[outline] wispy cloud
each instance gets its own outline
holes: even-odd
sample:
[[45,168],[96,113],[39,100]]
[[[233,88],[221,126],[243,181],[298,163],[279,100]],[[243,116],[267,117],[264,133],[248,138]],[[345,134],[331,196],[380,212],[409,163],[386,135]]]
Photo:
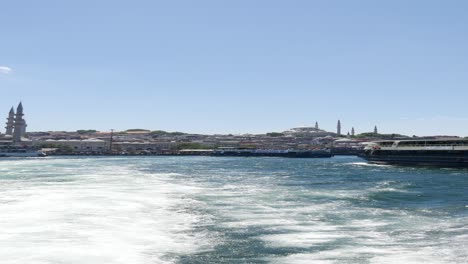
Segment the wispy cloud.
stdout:
[[12,71],[13,70],[9,67],[5,66],[0,66],[0,74],[10,74]]

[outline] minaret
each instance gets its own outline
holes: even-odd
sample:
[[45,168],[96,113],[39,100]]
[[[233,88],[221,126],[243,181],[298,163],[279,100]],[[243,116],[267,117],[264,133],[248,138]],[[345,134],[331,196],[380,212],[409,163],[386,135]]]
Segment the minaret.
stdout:
[[315,129],[317,129],[318,131],[319,127],[317,120],[315,123]]
[[353,136],[354,138],[355,134],[355,130],[353,126],[352,128],[351,132],[351,136]]
[[14,113],[14,108],[12,107],[9,113],[9,115],[7,119],[6,127],[6,135],[13,135],[14,121],[15,111]]
[[21,101],[17,108],[16,115],[14,121],[13,141],[16,142],[21,142],[21,139],[24,135],[26,131],[26,123],[24,119],[23,118],[24,114],[23,113],[23,107]]
[[27,124],[25,118],[24,120],[23,118],[24,124],[22,131],[22,135],[25,136],[26,134],[26,130]]
[[337,127],[337,135],[340,136],[341,134],[341,124],[340,120],[338,120]]

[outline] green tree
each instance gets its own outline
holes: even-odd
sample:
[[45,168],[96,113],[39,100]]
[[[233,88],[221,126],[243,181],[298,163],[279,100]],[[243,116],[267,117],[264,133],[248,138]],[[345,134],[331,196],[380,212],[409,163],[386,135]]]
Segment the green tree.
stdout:
[[77,130],[76,132],[79,134],[89,134],[99,132],[96,130],[90,129],[88,130]]
[[151,131],[151,134],[154,136],[179,136],[184,135],[187,133],[179,132],[169,132],[161,130],[154,130],[156,131]]
[[179,150],[186,149],[210,149],[210,147],[206,145],[200,143],[190,142],[186,142],[182,143],[178,143],[176,148]]
[[137,128],[135,129],[128,129],[124,132],[150,132],[150,130],[145,129],[141,129]]
[[275,132],[272,132],[265,134],[270,137],[281,137],[285,135],[282,133]]
[[382,134],[371,132],[364,132],[366,133],[362,133],[355,136],[357,138],[370,138],[383,139],[387,139],[389,140],[397,138],[409,138],[408,136],[394,133],[392,134]]

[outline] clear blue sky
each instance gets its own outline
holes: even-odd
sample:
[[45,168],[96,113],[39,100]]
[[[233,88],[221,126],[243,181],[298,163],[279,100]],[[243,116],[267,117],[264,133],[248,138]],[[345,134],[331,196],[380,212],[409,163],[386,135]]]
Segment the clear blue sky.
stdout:
[[371,131],[376,124],[383,133],[396,132],[413,135],[447,134],[468,136],[468,1],[399,0],[381,1],[238,0],[234,1],[205,0],[143,1],[90,0],[70,1],[26,1],[16,0],[0,2],[0,106],[5,116],[11,106],[23,100],[29,131],[93,129],[99,130],[141,128],[204,133],[235,133],[281,131],[297,126],[319,123],[322,128],[335,131],[337,119],[341,119],[345,133],[354,126],[357,132]]

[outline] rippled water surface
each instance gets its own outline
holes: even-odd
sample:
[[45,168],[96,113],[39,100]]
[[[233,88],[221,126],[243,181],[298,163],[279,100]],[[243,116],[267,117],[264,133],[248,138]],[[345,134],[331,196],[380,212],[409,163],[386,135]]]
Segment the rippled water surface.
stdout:
[[468,170],[415,168],[368,165],[358,158],[340,157],[329,159],[235,158],[190,157],[146,157],[54,158],[40,159],[0,159],[0,263],[204,263],[468,263]]

